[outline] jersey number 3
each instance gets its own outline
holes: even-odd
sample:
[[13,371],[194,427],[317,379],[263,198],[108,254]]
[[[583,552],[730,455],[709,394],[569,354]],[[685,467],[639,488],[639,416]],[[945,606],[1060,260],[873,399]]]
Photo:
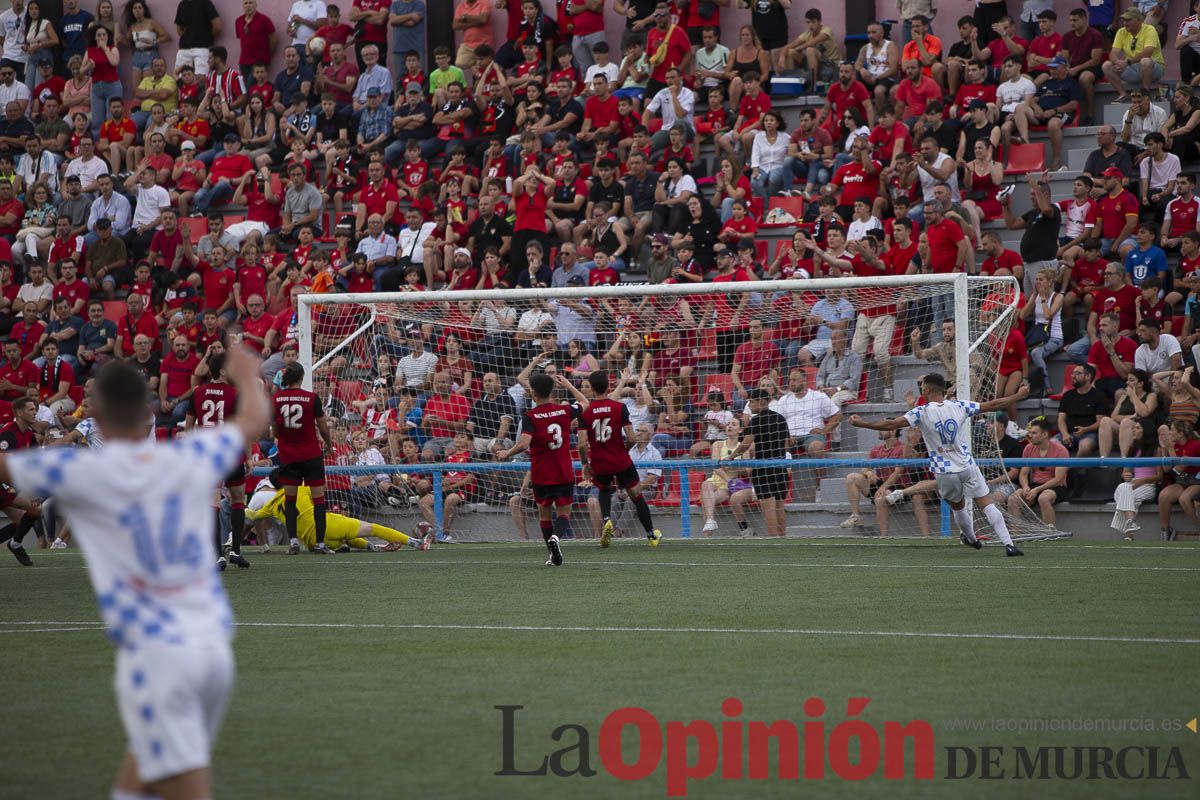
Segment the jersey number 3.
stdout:
[[547,432],[551,437],[551,441],[548,445],[549,450],[556,450],[561,448],[564,443],[562,426],[556,424],[552,424],[547,427]]
[[303,406],[298,403],[280,405],[280,414],[283,420],[283,427],[290,429],[300,429],[303,416]]

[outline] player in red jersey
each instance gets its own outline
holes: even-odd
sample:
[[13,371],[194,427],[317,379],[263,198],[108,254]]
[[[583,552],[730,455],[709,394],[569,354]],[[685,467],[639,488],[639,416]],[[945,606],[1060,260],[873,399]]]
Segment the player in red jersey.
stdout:
[[640,490],[638,472],[629,453],[628,440],[634,436],[627,405],[606,395],[610,384],[606,371],[597,370],[588,375],[587,382],[595,399],[590,399],[559,375],[558,382],[576,396],[582,409],[579,436],[579,447],[584,479],[593,481],[599,490],[598,501],[604,522],[600,542],[602,547],[610,546],[614,526],[610,516],[615,483],[633,499],[637,515],[645,531],[650,546],[657,547],[662,537],[661,532],[654,528],[650,510]]
[[332,552],[325,543],[326,519],[324,452],[332,448],[332,440],[320,399],[315,393],[300,388],[304,373],[304,367],[295,361],[283,367],[281,379],[282,389],[273,396],[274,413],[273,430],[278,448],[284,494],[284,517],[290,543],[289,554],[299,553],[300,543],[297,534],[298,509],[297,502],[298,486],[303,483],[310,488],[314,509],[314,523],[316,530],[316,543],[311,552],[327,554]]
[[[41,503],[19,494],[15,488],[6,483],[0,483],[0,512],[7,518],[0,530],[0,542],[7,542],[8,549],[23,566],[32,566],[32,561],[21,543],[24,537],[42,517]],[[34,447],[35,442],[33,424],[36,419],[38,406],[34,400],[28,397],[20,397],[12,401],[13,420],[0,430],[0,452],[7,452]]]
[[570,451],[572,427],[578,418],[577,411],[570,406],[553,402],[555,380],[543,373],[531,376],[528,381],[534,400],[534,407],[523,414],[522,435],[515,445],[497,454],[498,460],[506,460],[517,454],[529,450],[531,457],[530,474],[534,497],[538,507],[540,529],[551,556],[546,565],[559,566],[563,563],[560,541],[568,526],[575,485],[574,471]]
[[[237,403],[237,391],[224,369],[226,356],[223,352],[212,356],[208,363],[211,380],[196,387],[193,393],[192,406],[185,416],[185,430],[189,431],[198,426],[202,428],[216,427],[224,423],[226,417],[233,417]],[[224,571],[229,562],[240,568],[249,568],[249,563],[241,553],[242,540],[245,527],[245,508],[246,463],[244,457],[225,478],[224,485],[229,492],[231,507],[231,549],[226,557],[224,553],[224,537],[221,522],[221,493],[219,487],[214,493],[215,534],[218,570]]]

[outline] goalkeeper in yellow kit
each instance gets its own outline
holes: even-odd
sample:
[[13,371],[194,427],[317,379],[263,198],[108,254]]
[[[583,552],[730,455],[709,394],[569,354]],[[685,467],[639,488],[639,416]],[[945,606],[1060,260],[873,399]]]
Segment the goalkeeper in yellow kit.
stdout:
[[[388,527],[338,514],[328,513],[325,540],[331,549],[346,548],[360,550],[376,550],[375,546],[365,537],[376,537],[388,542],[383,550],[397,550],[406,545],[418,550],[429,550],[434,539],[434,533],[431,527],[422,522],[418,527],[423,536],[410,536]],[[269,479],[260,483],[246,510],[246,520],[257,525],[261,521],[284,523],[284,493],[282,489],[275,489],[275,483]],[[298,488],[297,501],[298,516],[297,533],[300,542],[311,551],[317,544],[312,497],[307,485]]]

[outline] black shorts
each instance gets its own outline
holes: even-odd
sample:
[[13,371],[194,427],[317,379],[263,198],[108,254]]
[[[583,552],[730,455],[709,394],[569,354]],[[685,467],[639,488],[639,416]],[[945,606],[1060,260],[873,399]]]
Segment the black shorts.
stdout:
[[788,490],[788,474],[785,468],[764,468],[752,470],[751,481],[757,499],[772,499],[785,500]]
[[243,460],[232,470],[225,476],[224,485],[228,488],[244,486],[246,481],[246,462]]
[[639,484],[640,480],[637,469],[631,466],[626,469],[616,474],[594,475],[594,481],[596,486],[601,489],[606,489],[611,488],[614,483],[620,488],[627,490],[634,488]]
[[566,483],[550,485],[532,485],[535,502],[538,506],[565,505],[570,505],[574,502],[575,483]]
[[325,486],[325,472],[323,458],[318,457],[312,459],[284,464],[280,466],[281,474],[281,484],[297,486],[303,483],[311,488]]

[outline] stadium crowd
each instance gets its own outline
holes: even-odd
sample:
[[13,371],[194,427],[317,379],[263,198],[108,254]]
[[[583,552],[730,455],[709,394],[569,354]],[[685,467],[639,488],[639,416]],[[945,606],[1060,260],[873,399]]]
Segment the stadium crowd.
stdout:
[[[331,463],[379,465],[379,475],[330,479],[352,516],[382,502],[433,514],[429,475],[391,475],[387,464],[490,459],[512,443],[534,371],[562,371],[578,383],[597,368],[612,371],[638,433],[634,459],[721,456],[746,422],[750,394],[761,388],[788,421],[792,454],[817,457],[837,448],[844,404],[894,400],[893,358],[911,353],[954,377],[953,310],[948,299],[869,305],[841,290],[509,302],[503,288],[705,283],[961,272],[1017,277],[1021,320],[1000,344],[997,397],[1029,380],[1036,398],[1058,389],[1047,359],[1060,350],[1076,365],[1057,417],[1018,428],[1016,407],[997,420],[1005,456],[1197,454],[1200,405],[1192,349],[1200,340],[1200,237],[1193,165],[1200,161],[1200,18],[1186,16],[1176,38],[1183,82],[1164,90],[1165,2],[1138,2],[1122,10],[1111,0],[1058,12],[1045,0],[983,2],[951,26],[927,0],[901,0],[899,26],[873,21],[855,48],[814,9],[783,0],[750,0],[751,23],[734,31],[719,21],[732,0],[611,0],[628,22],[617,53],[604,38],[604,0],[458,0],[452,41],[428,41],[423,0],[357,0],[346,9],[316,0],[296,0],[283,31],[245,0],[233,50],[215,44],[223,22],[209,0],[181,0],[171,20],[152,16],[152,3],[64,0],[60,19],[44,19],[37,0],[12,0],[0,58],[0,413],[41,442],[98,444],[87,413],[88,376],[108,359],[128,359],[146,375],[161,436],[175,435],[214,354],[241,345],[262,354],[266,381],[297,356],[297,294],[336,291],[498,290],[482,301],[423,305],[411,320],[385,317],[314,375],[337,432]],[[1165,531],[1175,504],[1196,522],[1194,469],[1165,475],[1133,471],[1116,491],[1120,532],[1133,536],[1132,510],[1157,493]],[[908,498],[927,532],[923,498],[932,496],[925,470],[868,470],[846,477],[855,527],[860,497],[873,498],[884,535],[889,507]],[[1127,108],[1121,126],[1099,125],[1096,147],[1066,200],[1052,201],[1051,174],[1064,168],[1063,129],[1093,123],[1103,82]],[[1071,494],[1066,469],[1013,470],[1010,509],[1026,502],[1052,524],[1055,504]],[[517,487],[502,477],[445,472],[448,519],[464,501],[504,503]],[[717,505],[730,500],[740,520],[754,488],[726,464],[703,483],[708,530]],[[342,343],[365,319],[362,307],[329,305],[314,318],[318,353]],[[1051,157],[1020,186],[1005,175],[1005,160],[1045,132]],[[824,100],[801,108],[792,131],[775,102],[798,91]],[[872,453],[921,453],[919,437],[886,437]],[[771,255],[756,235],[767,224],[796,229]],[[1018,252],[1007,249],[994,223],[1023,231]],[[814,500],[819,474],[794,486],[793,498]],[[1015,191],[1030,193],[1031,211],[1013,213]],[[507,39],[493,37],[491,16],[505,15]],[[158,48],[175,37],[180,48],[170,65]],[[267,441],[255,449],[255,465],[270,463]],[[268,68],[281,44],[284,68],[272,76]],[[131,62],[129,85],[116,68]]]

